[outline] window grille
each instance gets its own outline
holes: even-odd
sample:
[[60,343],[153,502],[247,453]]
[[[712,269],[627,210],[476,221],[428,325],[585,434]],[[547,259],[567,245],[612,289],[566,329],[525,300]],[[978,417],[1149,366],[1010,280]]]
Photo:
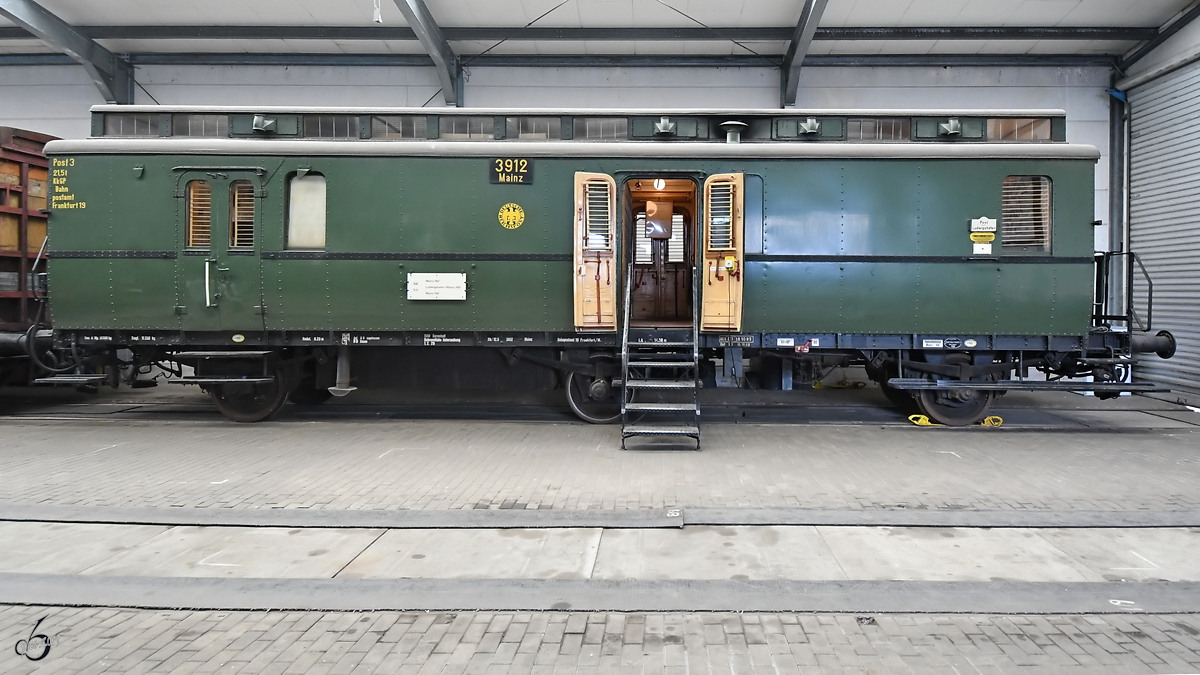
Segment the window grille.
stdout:
[[230,215],[229,248],[253,248],[254,244],[255,216],[255,192],[253,182],[245,180],[238,180],[230,183]]
[[1010,176],[1004,179],[1002,187],[1002,214],[1001,225],[1002,247],[1004,251],[1049,252],[1051,240],[1051,180],[1044,176]]
[[304,249],[323,248],[326,244],[326,178],[321,174],[309,173],[303,176],[293,175],[289,181],[287,240],[287,249]]
[[848,118],[847,123],[847,140],[864,142],[879,141],[905,141],[910,140],[911,121],[907,118]]
[[628,118],[621,117],[607,118],[587,118],[579,117],[574,119],[574,139],[579,140],[626,140],[629,136],[629,125]]
[[[684,220],[682,214],[672,214],[672,234],[667,244],[667,263],[685,263],[684,250]],[[645,212],[640,212],[636,215],[635,252],[635,264],[652,264],[652,241],[645,233]]]
[[711,251],[718,250],[734,250],[735,246],[733,229],[735,188],[732,182],[714,182],[710,187],[708,209],[707,249]]
[[439,138],[450,140],[485,140],[494,138],[494,118],[490,117],[456,116],[442,116],[439,120]]
[[506,122],[506,138],[521,140],[560,140],[562,124],[560,118],[554,117],[507,117]]
[[199,180],[189,181],[186,188],[186,247],[193,248],[208,249],[211,244],[211,221],[212,210],[211,187],[208,182]]
[[159,136],[159,113],[105,113],[104,118],[104,136]]
[[1052,132],[1051,120],[1047,118],[1022,119],[1018,118],[999,118],[987,120],[987,136],[988,140],[1011,141],[1050,141]]
[[305,115],[303,119],[304,136],[314,138],[359,138],[359,117],[352,115]]
[[224,137],[229,136],[228,121],[228,116],[224,115],[190,114],[178,114],[173,116],[172,123],[172,133],[177,136]]
[[608,250],[612,248],[613,230],[613,214],[612,193],[608,184],[602,181],[589,181],[586,185],[586,202],[585,213],[586,235],[585,250]]
[[371,118],[371,138],[404,139],[427,139],[427,118],[423,116],[376,116]]

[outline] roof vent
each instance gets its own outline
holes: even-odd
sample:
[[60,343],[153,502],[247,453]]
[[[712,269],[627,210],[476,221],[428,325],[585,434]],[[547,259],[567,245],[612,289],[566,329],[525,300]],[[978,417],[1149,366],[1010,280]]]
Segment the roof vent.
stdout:
[[252,127],[253,131],[263,133],[275,133],[277,120],[274,118],[269,118],[264,115],[254,115],[252,123]]
[[720,128],[726,132],[726,142],[733,144],[740,143],[742,132],[750,126],[743,122],[735,120],[731,120],[720,123]]
[[815,135],[819,133],[821,128],[821,124],[819,120],[810,117],[798,125],[798,130],[801,135]]
[[945,122],[939,124],[938,130],[940,136],[960,136],[962,133],[962,128],[960,120],[956,118],[952,118]]
[[670,121],[668,117],[664,116],[654,124],[654,131],[655,135],[666,136],[675,135],[677,126],[675,122]]

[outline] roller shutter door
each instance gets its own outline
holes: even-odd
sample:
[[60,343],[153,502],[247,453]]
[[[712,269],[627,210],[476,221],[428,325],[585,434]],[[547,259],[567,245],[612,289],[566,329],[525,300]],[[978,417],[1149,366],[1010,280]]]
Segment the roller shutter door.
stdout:
[[[1190,66],[1130,91],[1132,135],[1131,142],[1130,249],[1139,255],[1154,283],[1153,330],[1169,329],[1178,340],[1177,355],[1167,362],[1147,354],[1136,369],[1137,377],[1170,386],[1178,397],[1193,403],[1200,402],[1200,64]],[[1137,283],[1135,295],[1136,305],[1144,314],[1145,286]]]

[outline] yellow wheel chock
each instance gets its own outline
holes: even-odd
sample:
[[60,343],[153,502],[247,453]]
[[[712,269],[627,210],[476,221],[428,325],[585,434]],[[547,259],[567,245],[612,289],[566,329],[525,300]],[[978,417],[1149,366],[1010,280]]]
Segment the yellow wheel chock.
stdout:
[[[931,420],[928,416],[921,414],[913,414],[908,417],[909,421],[918,426],[947,426]],[[1003,423],[1003,419],[999,416],[986,416],[979,424],[979,426],[990,427],[1000,427]]]

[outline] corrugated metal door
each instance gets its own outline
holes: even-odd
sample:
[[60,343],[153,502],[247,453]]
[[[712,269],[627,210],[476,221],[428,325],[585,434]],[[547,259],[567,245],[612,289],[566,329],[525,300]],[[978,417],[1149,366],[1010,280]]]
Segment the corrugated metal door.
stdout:
[[[1131,142],[1130,250],[1139,255],[1153,281],[1153,330],[1169,329],[1179,341],[1176,357],[1166,361],[1145,354],[1135,372],[1137,376],[1170,386],[1177,395],[1192,402],[1200,401],[1200,126],[1200,65],[1193,65],[1130,91],[1132,135]],[[1139,281],[1135,286],[1135,304],[1145,321],[1145,285]]]

